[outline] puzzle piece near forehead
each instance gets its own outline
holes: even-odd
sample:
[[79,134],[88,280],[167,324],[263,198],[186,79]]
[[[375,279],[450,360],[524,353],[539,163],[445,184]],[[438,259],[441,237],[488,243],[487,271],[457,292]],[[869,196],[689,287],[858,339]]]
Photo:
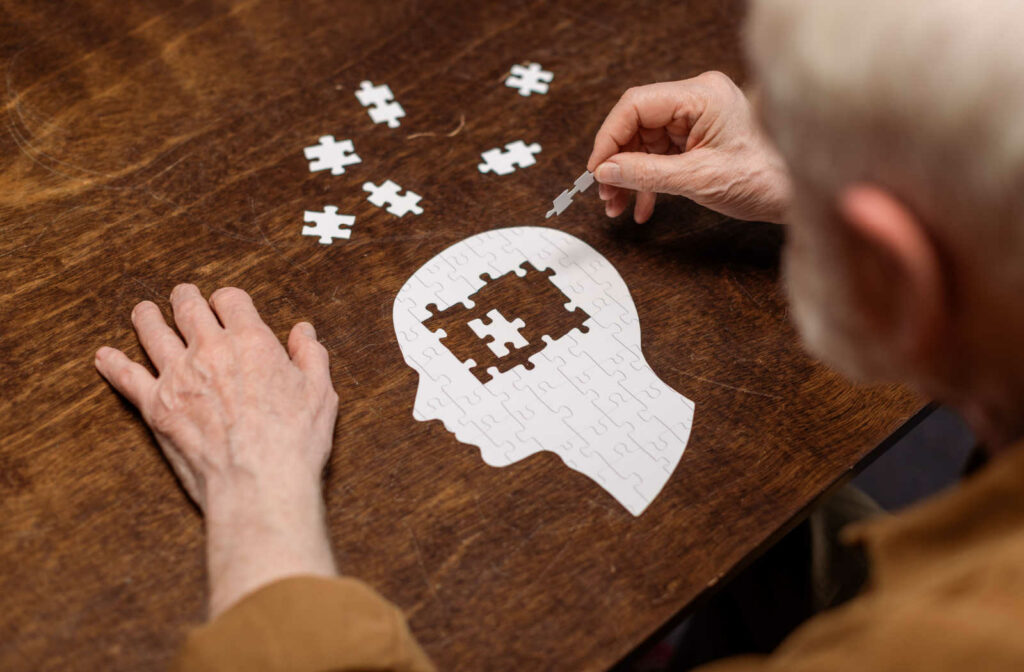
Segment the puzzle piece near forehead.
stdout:
[[[480,276],[486,284],[466,299],[467,303],[456,303],[440,311],[435,303],[425,306],[432,315],[421,323],[432,332],[445,331],[441,341],[458,360],[467,364],[470,371],[482,384],[492,380],[491,367],[502,373],[521,365],[528,370],[535,368],[530,358],[575,329],[584,334],[590,329],[585,323],[591,317],[581,308],[568,309],[569,299],[550,279],[555,273],[554,269],[539,270],[527,261],[519,267],[526,272],[521,276],[512,270],[494,279],[487,272]],[[494,338],[482,339],[468,323],[478,320],[490,325],[493,316],[488,315],[496,309],[504,319],[513,320],[526,344],[500,357],[490,346]]]
[[528,346],[528,342],[519,332],[525,325],[522,319],[518,318],[510,322],[497,309],[493,309],[487,313],[488,322],[481,319],[476,319],[469,321],[468,325],[479,338],[483,339],[493,353],[500,358],[508,355],[510,351],[508,346],[517,349]]

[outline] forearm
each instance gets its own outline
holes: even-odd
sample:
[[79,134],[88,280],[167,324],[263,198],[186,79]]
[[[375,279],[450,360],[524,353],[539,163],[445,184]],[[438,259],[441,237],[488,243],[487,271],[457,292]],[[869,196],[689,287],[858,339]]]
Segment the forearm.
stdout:
[[324,505],[319,481],[307,483],[299,482],[284,487],[280,479],[267,489],[253,483],[244,487],[210,488],[206,510],[207,560],[210,587],[209,602],[209,616],[214,618],[246,595],[276,580],[295,575],[333,576],[337,573],[326,526]]

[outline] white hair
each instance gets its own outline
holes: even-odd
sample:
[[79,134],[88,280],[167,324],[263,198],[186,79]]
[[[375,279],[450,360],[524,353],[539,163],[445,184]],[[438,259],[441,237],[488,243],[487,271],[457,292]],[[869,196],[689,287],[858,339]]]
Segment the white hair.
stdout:
[[753,0],[747,28],[748,52],[759,84],[765,122],[798,183],[823,196],[834,196],[842,186],[863,180],[887,189],[909,206],[925,223],[955,264],[994,275],[991,280],[1024,288],[1024,38],[1024,0]]

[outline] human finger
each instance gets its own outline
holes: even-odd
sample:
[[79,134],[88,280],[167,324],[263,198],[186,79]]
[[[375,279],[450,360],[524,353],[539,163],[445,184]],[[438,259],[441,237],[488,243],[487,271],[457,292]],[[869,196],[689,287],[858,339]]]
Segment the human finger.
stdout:
[[101,375],[135,406],[144,412],[143,406],[151,391],[156,384],[156,379],[141,365],[127,357],[124,353],[117,349],[104,346],[99,349],[95,356],[95,365]]
[[687,196],[692,189],[689,183],[692,178],[693,155],[689,153],[665,155],[642,152],[624,152],[612,156],[609,160],[599,165],[594,174],[597,181],[608,185],[640,192],[650,192],[665,193]]
[[654,129],[645,129],[641,128],[638,133],[641,148],[648,153],[664,154],[671,153],[677,153],[678,149],[674,144],[672,139],[664,127]]
[[656,199],[656,194],[652,192],[638,192],[634,209],[634,219],[636,223],[641,224],[649,220],[654,211]]
[[152,301],[143,301],[135,306],[131,314],[131,319],[144,350],[158,371],[162,370],[184,352],[185,346],[177,334],[167,324],[159,308]]
[[613,218],[620,216],[627,209],[632,198],[632,192],[620,189],[613,198],[606,202],[605,208],[607,216]]
[[195,285],[189,284],[179,284],[172,291],[170,297],[175,323],[188,344],[193,344],[196,340],[220,331],[220,326],[209,305]]
[[213,292],[210,297],[209,303],[213,308],[220,322],[226,329],[237,330],[249,328],[268,329],[260,317],[250,296],[243,290],[233,287],[223,287]]
[[609,113],[596,135],[593,149],[587,165],[591,172],[610,157],[622,151],[634,138],[640,129],[655,129],[660,128],[679,118],[680,112],[684,118],[697,118],[704,107],[698,86],[689,85],[690,79],[683,82],[666,82],[631,88],[624,94]]
[[606,204],[611,201],[618,199],[623,203],[628,203],[634,193],[629,190],[620,188],[609,185],[605,185],[599,184],[599,196]]
[[307,322],[300,322],[293,327],[289,335],[287,343],[288,352],[292,360],[300,370],[316,383],[332,387],[329,366],[329,355],[326,349],[317,339],[316,332],[313,326]]

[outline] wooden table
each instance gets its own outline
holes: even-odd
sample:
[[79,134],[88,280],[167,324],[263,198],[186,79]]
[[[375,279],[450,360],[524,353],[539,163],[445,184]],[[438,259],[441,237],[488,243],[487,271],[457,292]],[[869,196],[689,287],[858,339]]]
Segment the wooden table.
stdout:
[[[922,402],[897,388],[854,388],[800,353],[777,282],[781,229],[729,220],[679,200],[662,199],[653,223],[608,222],[593,191],[557,220],[543,220],[552,198],[582,171],[597,127],[616,99],[630,85],[720,69],[742,80],[737,43],[742,1],[644,2],[627,10],[612,1],[502,3],[406,2],[102,0],[86,3],[3,0],[0,4],[0,44],[5,90],[0,159],[0,440],[0,668],[7,670],[157,670],[166,665],[188,626],[204,618],[202,519],[176,483],[138,416],[94,373],[92,352],[107,343],[141,356],[127,316],[135,302],[150,298],[164,306],[173,284],[192,280],[206,293],[226,284],[248,289],[269,325],[282,336],[298,319],[312,320],[329,350],[342,408],[326,485],[330,526],[343,572],[365,579],[406,610],[414,631],[443,670],[603,670],[777,536],[915,412]],[[660,376],[698,405],[688,450],[665,490],[639,520],[549,452],[500,470],[484,466],[477,450],[457,443],[439,424],[412,421],[416,375],[403,363],[391,323],[391,301],[407,277],[434,254],[472,233],[507,225],[557,225],[604,253],[626,279],[639,309],[645,354]],[[339,176],[310,172],[301,149],[330,133],[354,140],[363,162]],[[326,246],[300,234],[303,211],[334,202],[358,219],[351,239]],[[424,215],[397,219],[364,200],[363,181],[390,179],[423,195]],[[389,84],[408,114],[397,130],[373,124],[352,93],[363,79]],[[518,139],[541,143],[538,164],[506,176],[479,174],[479,152]],[[538,61],[556,74],[549,94],[521,97],[501,83],[513,62]]]

